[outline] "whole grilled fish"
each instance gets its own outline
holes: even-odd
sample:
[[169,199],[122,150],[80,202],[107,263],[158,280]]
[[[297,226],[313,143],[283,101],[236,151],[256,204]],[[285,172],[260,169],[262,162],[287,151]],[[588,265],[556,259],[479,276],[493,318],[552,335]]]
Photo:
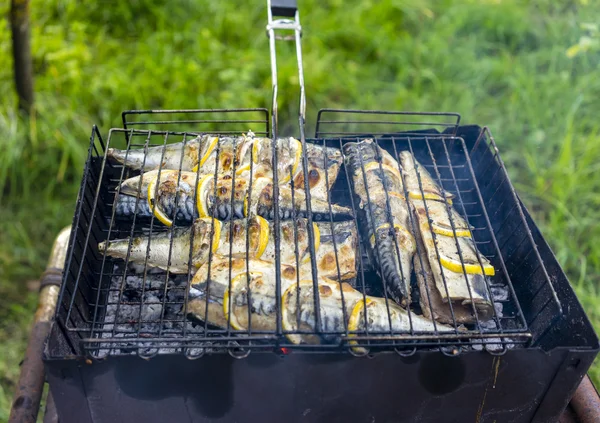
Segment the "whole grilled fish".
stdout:
[[[369,335],[396,333],[409,333],[411,329],[417,332],[452,331],[451,327],[435,323],[423,317],[407,311],[390,301],[387,305],[384,298],[365,296],[346,283],[335,282],[319,276],[317,282],[321,327],[316,329],[315,295],[310,266],[304,265],[299,269],[286,265],[281,266],[281,317],[282,327],[288,339],[295,344],[321,342],[322,337],[339,336],[347,330],[357,341],[361,335],[351,332],[368,330]],[[230,327],[237,330],[275,331],[277,322],[276,277],[274,263],[251,259],[248,264],[242,259],[235,259],[230,267],[228,259],[221,258],[200,268],[191,282],[187,310],[195,318],[223,328]],[[296,333],[303,330],[317,331],[321,336]]]
[[[159,168],[195,172],[199,175],[230,174],[235,169],[237,174],[249,178],[251,172],[253,178],[266,177],[273,179],[272,140],[251,135],[236,137],[220,137],[209,135],[203,135],[189,141],[140,149],[120,150],[109,148],[106,153],[110,159],[134,169],[147,171]],[[293,178],[295,187],[303,189],[308,185],[313,196],[322,199],[327,199],[327,192],[333,185],[337,178],[342,161],[341,153],[338,149],[306,143],[307,170],[308,184],[305,184],[302,157],[304,152],[302,142],[290,137],[277,139],[277,152],[278,184],[289,184]]]
[[409,226],[409,211],[408,204],[404,196],[404,189],[399,166],[395,159],[369,139],[356,143],[346,143],[343,148],[348,168],[352,176],[354,192],[359,199],[359,205],[363,212],[361,216],[371,257],[378,266],[378,271],[386,284],[387,291],[397,303],[406,306],[410,301],[410,281],[412,258],[417,247]]
[[[450,206],[449,197],[428,175],[423,178],[420,174],[424,169],[409,152],[404,151],[400,154],[403,168],[407,171],[407,180],[429,180],[428,189],[423,198],[418,199],[416,194],[410,199],[418,230],[417,236],[420,248],[421,261],[416,256],[414,262],[417,272],[417,278],[421,295],[421,303],[424,314],[440,322],[453,323],[452,313],[457,323],[473,323],[476,319],[475,314],[482,320],[489,319],[493,312],[493,304],[486,285],[486,276],[492,276],[495,271],[489,260],[477,251],[472,236],[472,227]],[[448,304],[452,302],[452,312]]]
[[[256,215],[252,218],[222,222],[212,218],[199,218],[189,227],[177,227],[170,231],[155,233],[151,237],[145,236],[107,241],[98,245],[100,252],[106,251],[107,255],[124,259],[128,256],[129,262],[156,267],[175,273],[188,273],[190,258],[194,270],[207,262],[210,257],[222,256],[245,259],[248,250],[248,257],[271,261],[275,261],[274,224]],[[319,275],[335,279],[347,280],[356,277],[356,259],[357,237],[354,221],[334,222],[332,231],[330,222],[313,223],[315,259]],[[308,222],[305,218],[280,222],[280,262],[292,265],[309,263],[311,259],[311,249],[309,245]]]
[[[215,188],[215,176],[206,174],[198,179],[194,172],[181,172],[170,170],[155,170],[127,180],[122,183],[116,203],[116,213],[120,216],[128,216],[132,211],[136,211],[138,216],[149,216],[153,213],[163,224],[171,225],[173,220],[190,225],[197,217],[215,217],[220,220],[228,220],[255,214],[272,220],[275,215],[275,209],[272,180],[264,177],[255,179],[250,183],[247,179],[235,177],[235,183],[232,175],[218,175]],[[294,217],[307,217],[305,191],[285,186],[279,186],[279,218],[287,219]],[[352,210],[311,196],[310,206],[315,221],[329,219],[330,213],[335,220],[344,220],[352,217]],[[130,199],[119,199],[123,196],[133,196],[144,200],[148,207],[138,204],[132,208]]]

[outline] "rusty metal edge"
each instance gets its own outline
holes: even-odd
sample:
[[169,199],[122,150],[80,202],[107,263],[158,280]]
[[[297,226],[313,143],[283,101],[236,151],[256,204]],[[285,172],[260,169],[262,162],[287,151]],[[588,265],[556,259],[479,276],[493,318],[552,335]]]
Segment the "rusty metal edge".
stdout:
[[570,405],[575,415],[576,421],[580,423],[593,423],[600,422],[600,397],[596,389],[587,374],[582,380],[574,395],[571,400]]
[[42,276],[40,284],[41,285],[39,299],[20,374],[12,404],[9,423],[32,423],[36,422],[42,396],[45,379],[44,366],[42,360],[42,355],[45,341],[49,333],[52,319],[56,308],[64,265],[71,231],[71,225],[62,229],[55,239],[47,265],[46,270]]

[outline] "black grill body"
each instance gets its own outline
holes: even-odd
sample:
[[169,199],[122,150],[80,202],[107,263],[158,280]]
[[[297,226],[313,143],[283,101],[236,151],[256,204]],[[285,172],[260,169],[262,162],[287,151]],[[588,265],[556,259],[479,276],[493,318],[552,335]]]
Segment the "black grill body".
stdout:
[[[354,357],[345,344],[314,350],[292,349],[282,340],[261,348],[251,348],[240,335],[234,349],[224,333],[213,333],[211,339],[191,336],[151,338],[151,349],[140,334],[117,354],[100,357],[98,336],[103,306],[103,277],[94,279],[94,274],[102,275],[95,245],[105,238],[111,193],[100,193],[99,181],[110,176],[102,172],[103,147],[93,135],[78,202],[60,302],[45,353],[48,378],[62,422],[173,421],[414,421],[541,422],[556,421],[599,350],[597,338],[562,269],[524,206],[520,203],[508,178],[492,177],[506,172],[495,147],[479,126],[454,126],[445,132],[464,141],[486,208],[505,218],[492,219],[491,226],[506,269],[506,282],[514,288],[514,304],[508,304],[507,323],[492,341],[482,336],[479,349],[468,339],[404,339],[384,346],[373,356]],[[107,339],[102,345],[117,348],[120,341]],[[211,347],[196,355],[189,351],[207,346],[212,339]],[[158,353],[161,347],[172,348],[169,352]],[[440,133],[434,130],[425,132],[434,136]]]

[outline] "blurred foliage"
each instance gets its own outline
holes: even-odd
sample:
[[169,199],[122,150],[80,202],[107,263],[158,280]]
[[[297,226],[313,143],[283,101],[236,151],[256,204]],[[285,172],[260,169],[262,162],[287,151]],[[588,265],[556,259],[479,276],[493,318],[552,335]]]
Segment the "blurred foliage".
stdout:
[[[600,138],[597,115],[600,104],[600,53],[597,26],[586,24],[600,17],[600,3],[591,1],[515,0],[364,0],[359,2],[300,0],[304,34],[303,38],[309,129],[314,125],[317,109],[324,107],[461,112],[464,122],[490,125],[524,202],[531,208],[595,323],[600,327],[600,247],[598,243],[600,188],[597,176]],[[25,282],[41,275],[54,235],[71,220],[92,124],[98,124],[103,134],[120,123],[120,112],[127,109],[239,107],[269,107],[271,86],[267,39],[264,33],[267,12],[261,2],[244,3],[179,0],[79,0],[31,0],[32,39],[37,107],[30,120],[17,115],[13,84],[10,33],[7,19],[0,20],[0,231],[0,421],[5,417],[37,294],[28,291]],[[280,119],[293,135],[298,89],[293,44],[279,44]],[[9,2],[1,2],[0,14],[6,15]],[[600,382],[600,370],[594,369],[595,382]]]

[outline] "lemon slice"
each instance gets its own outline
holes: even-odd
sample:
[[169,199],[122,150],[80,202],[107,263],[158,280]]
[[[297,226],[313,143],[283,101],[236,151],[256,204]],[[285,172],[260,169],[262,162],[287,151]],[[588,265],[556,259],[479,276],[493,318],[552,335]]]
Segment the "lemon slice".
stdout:
[[[402,232],[404,232],[408,234],[412,237],[412,233],[402,226],[403,225],[398,224],[394,224],[394,229],[396,229]],[[377,229],[376,227],[375,233],[376,233],[381,229],[385,228],[389,228],[389,223],[384,223],[386,224],[380,225]],[[375,234],[373,234],[372,236],[371,234],[370,242],[375,245]]]
[[[348,332],[357,331],[360,324],[361,318],[361,313],[365,306],[365,302],[367,307],[374,301],[368,298],[366,300],[362,299],[358,300],[353,309],[349,318],[348,327]],[[360,347],[352,347],[353,351],[358,354],[365,354],[368,352],[366,348]],[[349,337],[356,338],[358,334],[349,333]],[[351,340],[349,343],[351,345],[357,345],[356,341]]]
[[[318,226],[314,221],[313,224],[314,244],[314,249],[315,255],[319,249],[321,240],[320,231]],[[310,262],[311,256],[310,252],[308,252],[308,254],[303,260],[304,263]]]
[[453,204],[452,199],[447,197],[445,198],[439,195],[425,192],[423,193],[416,191],[410,191],[409,194],[409,198],[421,200],[425,199],[426,200],[442,201],[441,202],[447,201],[448,204],[451,205]]
[[260,163],[259,162],[259,158],[258,160],[259,154],[259,140],[261,139],[254,139],[252,147],[252,161],[256,164]]
[[[449,236],[451,237],[455,235],[452,229],[450,228],[446,228],[439,226],[434,223],[432,223],[432,229],[434,233],[445,236]],[[469,237],[472,235],[471,234],[470,230],[466,229],[461,229],[455,228],[455,232],[457,237]]]
[[[468,274],[484,274],[488,276],[495,276],[495,270],[493,266],[489,264],[484,264],[482,273],[482,266],[479,264],[468,264],[464,263],[464,271]],[[459,261],[453,260],[446,257],[440,257],[440,262],[442,266],[456,273],[463,273],[463,264]]]
[[[289,296],[293,289],[294,291],[299,284],[291,284],[284,292],[282,296],[281,304],[282,320],[282,329],[285,331],[293,331],[297,330],[295,319],[292,323],[291,319],[292,317],[289,308]],[[301,344],[301,335],[295,334],[286,333],[285,335],[288,340],[294,344]]]
[[[259,243],[256,251],[255,258],[260,258],[264,252],[267,246],[269,240],[270,230],[268,222],[262,217],[256,215],[256,220],[258,221],[260,229],[259,239]],[[245,201],[245,209],[246,207],[247,201]]]
[[205,175],[198,181],[197,186],[196,195],[197,207],[200,217],[209,217],[209,214],[207,202],[207,197],[205,192],[207,188],[209,183],[214,177],[213,175]]
[[199,163],[199,167],[202,167],[203,165],[209,157],[217,145],[219,138],[217,137],[213,137],[205,153],[201,159]]
[[399,170],[387,164],[383,163],[374,162],[370,162],[364,167],[365,171],[365,172],[376,169],[380,169],[380,164],[382,170],[387,171],[393,174],[397,179],[401,181],[401,176]]
[[[223,310],[224,316],[229,322],[232,328],[236,330],[243,330],[245,329],[238,321],[236,316],[230,308],[229,306],[230,300],[230,289],[228,286],[224,293],[223,298]],[[247,282],[246,281],[248,275],[251,278],[263,276],[261,272],[248,272],[239,274],[232,278],[230,286],[232,291],[236,293],[236,288],[238,284]],[[247,287],[243,285],[242,289]]]
[[212,244],[211,249],[213,254],[215,254],[219,246],[222,228],[222,222],[214,218],[204,218],[203,220],[207,221],[212,224],[213,222],[214,224],[214,232],[212,240]]
[[150,209],[156,218],[162,223],[167,226],[172,226],[173,221],[162,211],[154,201],[156,188],[156,184],[158,177],[152,179],[148,185],[147,198],[148,205]]
[[279,182],[281,184],[288,183],[291,179],[296,173],[301,160],[303,150],[301,141],[297,140],[295,140],[297,144],[295,155],[294,163],[292,164],[291,173],[290,172],[286,172],[284,176]]
[[[298,295],[300,295],[302,285],[308,285],[313,286],[313,282],[310,280],[302,280],[297,283],[290,285],[285,291],[282,296],[281,306],[282,318],[282,329],[289,332],[298,330],[296,318],[296,314],[291,313],[289,309],[289,303],[290,305],[289,297],[293,291],[298,290]],[[296,334],[286,333],[285,335],[288,340],[294,344],[300,344],[303,338],[301,334]],[[297,301],[293,301],[294,306]],[[297,314],[298,310],[296,310]]]
[[[214,218],[199,218],[209,225],[211,225],[214,220],[214,233],[212,239],[212,247],[211,249],[213,254],[215,254],[220,244],[220,240],[222,228],[222,222]],[[194,264],[198,268],[205,263],[198,262]]]

